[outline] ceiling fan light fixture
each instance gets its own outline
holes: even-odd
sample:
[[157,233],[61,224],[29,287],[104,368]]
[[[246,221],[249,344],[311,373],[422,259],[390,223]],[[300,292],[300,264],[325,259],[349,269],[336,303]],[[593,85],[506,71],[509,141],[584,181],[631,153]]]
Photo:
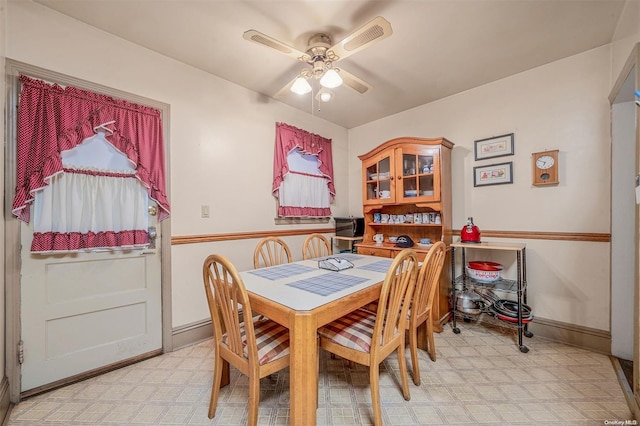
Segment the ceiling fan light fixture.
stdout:
[[[293,83],[289,82],[275,94],[276,98],[288,90],[301,95],[308,93],[318,87],[317,81],[323,87],[332,89],[343,85],[363,95],[373,87],[347,71],[340,68],[334,68],[335,63],[346,58],[359,51],[392,35],[393,31],[389,22],[380,15],[371,20],[344,37],[342,41],[334,44],[330,34],[322,33],[317,33],[308,38],[306,50],[300,50],[256,30],[246,30],[242,37],[247,40],[275,50],[303,63],[305,67],[295,79]],[[312,82],[307,81],[313,78]]]
[[320,89],[316,95],[316,99],[321,102],[328,102],[332,100],[335,96],[335,94],[330,90],[323,87],[323,88]]
[[320,80],[320,84],[324,87],[329,88],[335,88],[340,86],[343,82],[343,80],[335,69],[331,68],[326,71]]
[[310,92],[312,89],[311,85],[308,83],[307,79],[301,76],[297,78],[296,79],[290,89],[293,92],[297,94],[302,95]]

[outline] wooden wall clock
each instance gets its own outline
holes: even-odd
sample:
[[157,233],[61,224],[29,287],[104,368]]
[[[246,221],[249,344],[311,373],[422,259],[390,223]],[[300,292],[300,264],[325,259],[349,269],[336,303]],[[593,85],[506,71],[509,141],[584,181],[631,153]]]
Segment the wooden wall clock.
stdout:
[[532,154],[532,169],[533,173],[532,178],[532,184],[537,186],[554,185],[559,183],[558,176],[558,150],[552,150],[548,151],[538,152]]

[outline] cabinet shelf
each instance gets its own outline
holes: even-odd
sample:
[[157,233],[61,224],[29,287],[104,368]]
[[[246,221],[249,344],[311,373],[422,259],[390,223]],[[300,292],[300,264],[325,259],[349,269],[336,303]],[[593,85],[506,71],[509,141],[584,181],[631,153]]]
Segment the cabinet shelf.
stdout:
[[429,172],[429,173],[410,174],[403,174],[403,178],[421,177],[424,176],[433,176],[434,174],[433,172]]

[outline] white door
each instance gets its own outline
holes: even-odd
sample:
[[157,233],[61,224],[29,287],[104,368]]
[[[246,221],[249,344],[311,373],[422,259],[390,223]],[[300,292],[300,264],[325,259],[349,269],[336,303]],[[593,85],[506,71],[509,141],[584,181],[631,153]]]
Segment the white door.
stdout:
[[33,228],[28,224],[21,224],[21,335],[23,354],[21,392],[43,387],[89,371],[162,349],[161,268],[161,243],[160,226],[156,226],[156,215],[150,215],[149,223],[157,228],[156,249],[42,255],[30,253]]

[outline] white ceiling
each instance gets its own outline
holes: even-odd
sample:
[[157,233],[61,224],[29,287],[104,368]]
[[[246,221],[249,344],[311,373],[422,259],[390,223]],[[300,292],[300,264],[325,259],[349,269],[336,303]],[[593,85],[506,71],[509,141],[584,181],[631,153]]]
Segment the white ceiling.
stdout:
[[[362,96],[345,87],[335,88],[336,98],[329,103],[314,106],[313,114],[346,128],[350,128],[569,56],[610,43],[625,0],[429,0],[341,1],[319,0],[276,1],[190,0],[35,0],[41,4],[108,32],[262,94],[272,97],[299,72],[303,64],[277,51],[243,39],[244,30],[255,29],[302,51],[306,50],[308,38],[318,32],[329,33],[337,43],[354,30],[377,16],[384,16],[391,24],[394,35],[339,61],[339,66],[374,86],[372,90]],[[287,91],[279,100],[309,113],[312,107],[310,94],[300,96]]]

